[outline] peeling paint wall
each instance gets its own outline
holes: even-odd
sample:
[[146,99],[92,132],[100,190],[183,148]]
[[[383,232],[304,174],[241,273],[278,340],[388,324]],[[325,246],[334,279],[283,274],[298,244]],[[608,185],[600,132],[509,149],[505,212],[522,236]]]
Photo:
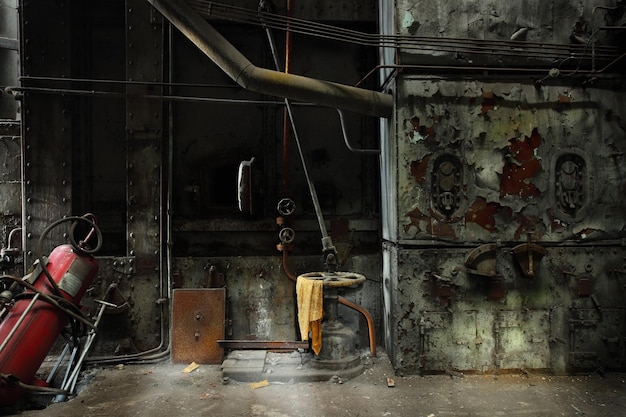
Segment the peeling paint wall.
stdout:
[[448,370],[489,372],[518,369],[548,370],[560,373],[599,368],[623,369],[626,364],[626,350],[623,346],[626,311],[623,306],[626,253],[624,249],[626,203],[623,196],[626,179],[623,160],[626,149],[625,96],[620,82],[611,83],[611,88],[581,88],[502,82],[428,80],[407,76],[398,80],[397,141],[398,236],[397,275],[396,301],[392,306],[395,344],[394,359],[399,373],[442,372]]
[[580,89],[563,86],[546,86],[539,88],[528,84],[432,81],[407,78],[399,83],[398,138],[399,170],[398,187],[401,198],[398,203],[399,235],[402,241],[439,238],[452,242],[511,241],[525,240],[529,232],[536,241],[555,242],[615,237],[625,230],[624,212],[626,203],[622,197],[624,186],[624,115],[621,111],[626,103],[623,92],[597,88]]
[[[389,227],[383,247],[387,348],[398,373],[542,371],[562,373],[603,369],[622,369],[626,366],[624,288],[626,265],[626,203],[623,197],[626,186],[626,103],[622,38],[624,30],[602,30],[603,25],[623,25],[624,5],[564,1],[512,3],[489,1],[458,3],[401,1],[396,4],[396,31],[404,37],[394,63],[401,70],[390,84],[396,95],[396,114],[388,136],[384,141],[383,188],[388,195],[398,195],[395,210],[384,221]],[[606,67],[584,50],[584,44],[610,54],[614,63]],[[552,49],[553,57],[543,53],[535,45]],[[576,60],[567,54],[580,54]]]
[[[493,0],[484,0],[468,2],[452,2],[401,0],[396,3],[396,30],[399,35],[422,38],[411,44],[407,39],[401,44],[399,58],[402,63],[420,63],[431,64],[435,62],[463,65],[480,63],[490,65],[509,65],[513,66],[558,63],[560,56],[545,52],[553,47],[557,50],[563,45],[581,45],[591,41],[597,46],[617,46],[623,41],[623,32],[606,28],[624,25],[623,3],[610,1],[600,4],[590,0],[573,1],[567,0],[508,2]],[[523,42],[542,46],[532,54],[519,53],[516,42]],[[430,48],[426,38],[448,41],[447,46],[444,42],[438,47]],[[471,40],[488,41],[488,43],[472,43]],[[493,43],[493,41],[510,42],[505,45]],[[459,39],[460,43],[450,43]]]

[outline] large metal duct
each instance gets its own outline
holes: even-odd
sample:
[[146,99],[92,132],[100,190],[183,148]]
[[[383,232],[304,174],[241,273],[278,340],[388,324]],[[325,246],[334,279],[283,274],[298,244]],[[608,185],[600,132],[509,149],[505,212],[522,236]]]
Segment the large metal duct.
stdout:
[[166,18],[239,85],[246,89],[264,94],[296,100],[315,103],[321,105],[379,117],[389,118],[392,114],[393,102],[391,95],[344,85],[266,69],[255,66],[206,21],[185,2],[181,0],[147,0]]

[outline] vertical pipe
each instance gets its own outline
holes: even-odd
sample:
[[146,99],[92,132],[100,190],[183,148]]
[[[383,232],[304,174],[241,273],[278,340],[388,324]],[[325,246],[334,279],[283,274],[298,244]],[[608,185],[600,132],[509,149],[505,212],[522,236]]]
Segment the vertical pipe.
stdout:
[[369,312],[363,307],[352,302],[341,296],[338,296],[338,302],[361,313],[365,317],[367,324],[368,330],[368,334],[370,346],[370,354],[373,358],[377,356],[377,348],[375,332],[374,322],[373,318]]
[[[282,159],[283,163],[282,172],[282,191],[283,195],[288,195],[289,191],[289,174],[288,170],[289,164],[289,129],[290,129],[288,109],[285,106],[283,113],[283,149]],[[292,34],[288,25],[286,33],[285,48],[285,68],[284,72],[288,75],[290,69],[292,38]],[[292,0],[287,0],[287,16],[289,20],[292,16]]]
[[[173,254],[173,186],[174,172],[173,168],[174,160],[174,104],[171,100],[167,106],[168,117],[167,122],[167,167],[166,216],[166,286],[165,291],[161,296],[168,300],[172,299]],[[169,24],[167,33],[168,45],[168,80],[170,84],[168,88],[168,94],[173,95],[173,84],[175,80],[174,73],[174,38],[173,33],[174,29],[173,25]],[[172,339],[170,334],[168,334],[168,342],[167,353],[171,350]]]

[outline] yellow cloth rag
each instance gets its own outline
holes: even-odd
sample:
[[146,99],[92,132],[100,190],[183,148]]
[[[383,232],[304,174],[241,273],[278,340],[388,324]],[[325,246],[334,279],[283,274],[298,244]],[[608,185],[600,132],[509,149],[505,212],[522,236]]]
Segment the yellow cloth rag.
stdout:
[[312,348],[316,355],[320,352],[322,344],[321,333],[321,322],[323,315],[323,280],[311,279],[300,276],[297,279],[296,286],[298,313],[298,319],[300,330],[302,340],[309,340],[309,331],[311,331],[311,340]]

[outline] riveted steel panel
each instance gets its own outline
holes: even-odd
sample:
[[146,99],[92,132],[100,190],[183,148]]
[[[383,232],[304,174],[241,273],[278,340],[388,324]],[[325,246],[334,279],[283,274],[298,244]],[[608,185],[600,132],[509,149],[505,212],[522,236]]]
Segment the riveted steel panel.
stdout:
[[225,301],[225,289],[177,289],[173,291],[172,326],[172,362],[181,363],[193,362],[207,364],[216,364],[221,363],[223,356],[223,349],[218,346],[218,340],[224,339]]
[[[72,214],[73,154],[72,138],[73,132],[72,121],[75,103],[73,98],[60,95],[46,95],[33,92],[25,92],[22,102],[23,211],[24,255],[25,265],[31,265],[35,258],[35,249],[41,233],[52,221]],[[71,37],[71,26],[67,24],[72,14],[70,2],[40,2],[36,4],[24,1],[22,24],[21,75],[27,77],[31,76],[48,77],[67,77],[71,75],[72,59],[72,50],[78,40]],[[50,232],[42,249],[43,253],[50,252],[55,245],[64,241],[63,228],[57,228]]]

